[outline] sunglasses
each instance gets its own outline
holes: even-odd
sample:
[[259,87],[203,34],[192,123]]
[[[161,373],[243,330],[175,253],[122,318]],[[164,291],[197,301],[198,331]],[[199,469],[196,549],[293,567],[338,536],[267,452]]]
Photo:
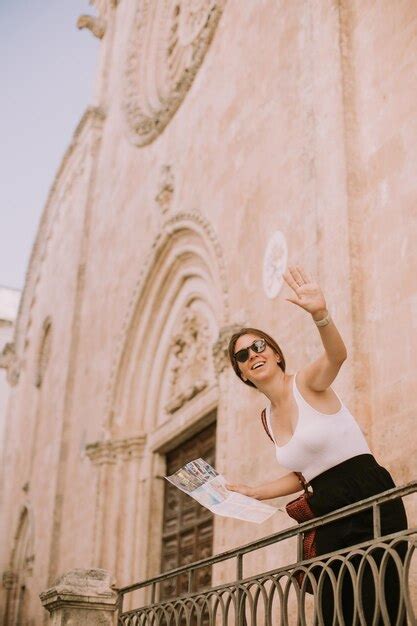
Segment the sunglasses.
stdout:
[[262,353],[266,348],[267,344],[264,339],[259,339],[254,341],[251,345],[238,351],[234,353],[234,357],[238,362],[242,363],[246,362],[249,358],[251,348],[255,354]]

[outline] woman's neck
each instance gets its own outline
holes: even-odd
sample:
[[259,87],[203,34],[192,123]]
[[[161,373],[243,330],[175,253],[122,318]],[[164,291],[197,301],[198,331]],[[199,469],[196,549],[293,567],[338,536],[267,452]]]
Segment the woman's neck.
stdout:
[[265,381],[258,385],[258,389],[267,396],[270,401],[273,408],[279,406],[282,402],[286,394],[288,379],[289,381],[289,376],[284,373],[280,368],[273,377],[269,380]]

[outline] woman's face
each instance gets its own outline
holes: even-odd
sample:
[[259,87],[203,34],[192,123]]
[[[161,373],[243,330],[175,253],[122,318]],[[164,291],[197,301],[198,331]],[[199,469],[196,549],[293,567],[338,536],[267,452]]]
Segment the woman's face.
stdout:
[[[238,362],[239,368],[242,374],[242,377],[256,384],[266,380],[276,373],[277,369],[277,362],[279,358],[268,344],[266,344],[265,350],[257,354],[254,350],[250,349],[248,358],[244,363]],[[239,351],[252,345],[255,341],[263,338],[253,334],[245,334],[238,338],[235,345],[234,350],[235,355]]]

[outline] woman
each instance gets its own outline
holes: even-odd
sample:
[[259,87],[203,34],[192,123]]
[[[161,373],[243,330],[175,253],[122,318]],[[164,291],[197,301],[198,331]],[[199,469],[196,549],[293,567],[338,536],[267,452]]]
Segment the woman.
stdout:
[[[287,300],[301,307],[311,315],[319,331],[324,350],[318,359],[308,364],[293,375],[287,374],[283,353],[275,341],[264,332],[251,328],[243,328],[230,339],[229,356],[235,372],[244,383],[261,391],[270,401],[266,409],[266,423],[276,448],[276,456],[281,466],[291,470],[288,474],[274,481],[254,487],[243,485],[228,485],[229,489],[261,500],[285,496],[300,491],[300,480],[296,473],[301,473],[314,491],[309,502],[315,514],[319,516],[389,489],[395,486],[389,472],[379,465],[372,455],[365,438],[355,419],[331,387],[347,355],[345,344],[328,312],[325,299],[319,286],[300,266],[290,267],[283,277],[295,295]],[[318,528],[316,537],[317,555],[324,554],[373,538],[372,514],[370,510]],[[402,500],[396,500],[381,506],[381,525],[382,535],[393,533],[408,527]],[[386,599],[391,623],[396,624],[399,593],[398,577],[392,561],[386,575]],[[371,624],[375,606],[374,584],[371,570],[365,573],[362,588],[362,600],[367,623]],[[327,577],[322,596],[323,619],[326,625],[333,623],[334,602],[331,582]],[[351,585],[346,576],[342,595],[343,615],[346,624],[353,624],[353,599]]]

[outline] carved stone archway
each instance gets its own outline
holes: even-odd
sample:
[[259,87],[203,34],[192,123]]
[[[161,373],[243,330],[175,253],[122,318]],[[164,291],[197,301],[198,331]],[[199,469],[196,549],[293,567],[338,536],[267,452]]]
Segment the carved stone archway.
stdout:
[[[171,359],[181,325],[196,323],[208,326],[205,332],[201,327],[200,337],[206,332],[205,339],[212,346],[217,339],[220,328],[228,323],[229,311],[226,274],[222,251],[213,228],[198,212],[178,214],[166,221],[154,243],[135,288],[125,317],[107,390],[107,417],[105,428],[112,437],[116,434],[120,425],[124,424],[129,430],[129,416],[134,415],[136,429],[149,430],[151,415],[157,411],[156,404],[161,392],[161,377],[170,378],[165,368],[174,366]],[[141,356],[148,354],[150,358],[142,360],[143,366],[138,377],[137,363]],[[161,344],[166,346],[165,351],[158,348]]]
[[6,602],[4,620],[5,626],[18,626],[26,622],[29,617],[26,613],[25,608],[28,580],[32,573],[34,557],[33,538],[33,520],[31,511],[29,507],[25,505],[20,514],[13,546],[10,564],[10,569],[3,574],[3,584],[6,590]]
[[[97,501],[96,506],[95,565],[115,572],[119,581],[129,582],[145,573],[134,568],[147,567],[149,549],[147,526],[159,527],[156,520],[160,511],[151,512],[152,506],[163,501],[158,495],[164,484],[156,478],[165,468],[154,466],[162,456],[154,452],[173,444],[176,437],[185,437],[202,426],[218,403],[218,388],[213,347],[219,335],[219,330],[229,318],[225,268],[221,249],[213,228],[198,212],[177,214],[166,221],[152,246],[132,295],[120,334],[111,377],[108,384],[107,413],[103,427],[104,440],[87,446],[87,453],[97,468]],[[133,564],[118,557],[128,553],[137,555]],[[131,444],[140,439],[141,445],[130,455]]]

